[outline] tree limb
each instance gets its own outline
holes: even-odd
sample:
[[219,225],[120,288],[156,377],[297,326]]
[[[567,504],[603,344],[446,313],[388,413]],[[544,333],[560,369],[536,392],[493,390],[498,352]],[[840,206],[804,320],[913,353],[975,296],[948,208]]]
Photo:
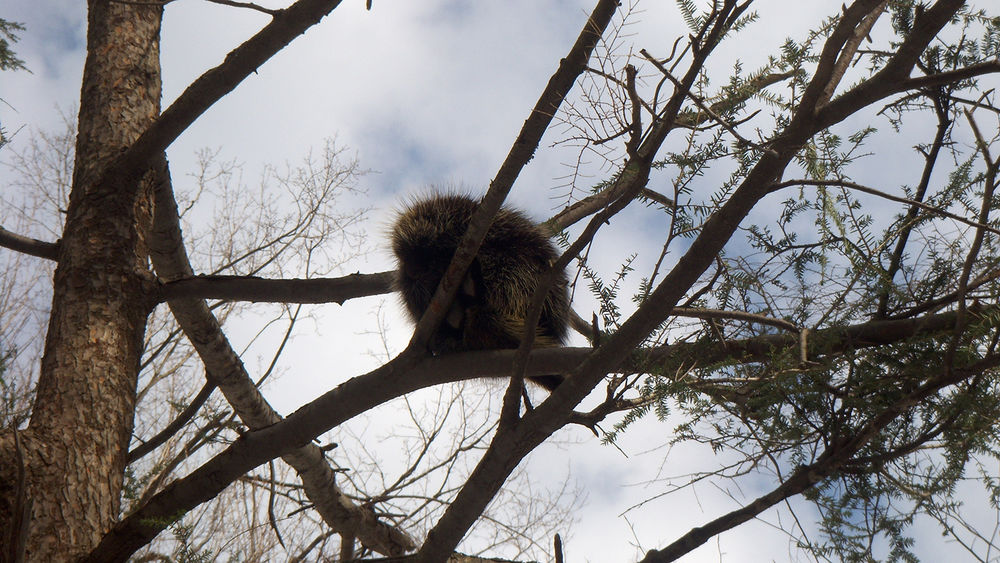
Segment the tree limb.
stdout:
[[865,193],[900,203],[906,203],[917,209],[922,209],[930,213],[951,219],[976,228],[985,230],[1000,235],[1000,230],[987,224],[965,218],[925,203],[916,199],[907,198],[893,195],[883,191],[856,183],[844,180],[820,180],[796,179],[773,184],[773,191],[796,185],[803,186],[831,186],[842,187]]
[[210,377],[200,391],[178,415],[157,434],[128,452],[127,461],[130,464],[151,452],[167,441],[178,431],[192,419],[200,408],[208,399],[216,387]]
[[252,37],[230,52],[221,64],[205,72],[188,87],[153,123],[132,145],[105,170],[104,177],[108,182],[136,189],[138,179],[149,168],[150,163],[214,103],[236,88],[238,84],[310,27],[316,24],[340,4],[342,0],[299,0],[287,8],[276,12],[271,22]]
[[16,234],[0,227],[0,247],[8,248],[15,251],[50,260],[56,260],[58,253],[58,243],[47,242]]
[[373,274],[358,273],[338,278],[294,279],[268,279],[248,276],[208,275],[182,278],[163,284],[159,298],[160,302],[186,298],[215,299],[236,301],[298,303],[342,303],[349,299],[393,292],[392,283],[394,272],[387,271]]

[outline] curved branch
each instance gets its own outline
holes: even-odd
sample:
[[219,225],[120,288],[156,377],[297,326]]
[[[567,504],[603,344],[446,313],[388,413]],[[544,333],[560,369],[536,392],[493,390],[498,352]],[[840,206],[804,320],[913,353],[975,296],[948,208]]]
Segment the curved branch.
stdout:
[[221,64],[207,71],[192,83],[156,120],[103,174],[107,182],[126,186],[130,189],[138,189],[137,179],[147,170],[154,159],[214,103],[236,88],[238,84],[310,27],[316,24],[340,4],[342,0],[299,0],[286,9],[276,11],[271,22],[252,37],[230,52]]
[[168,440],[195,416],[197,412],[205,403],[216,388],[215,382],[207,381],[200,391],[191,401],[185,409],[155,436],[139,445],[128,453],[126,462],[130,464],[150,453]]
[[737,311],[682,307],[675,307],[670,315],[677,316],[705,319],[731,319],[766,325],[797,333],[802,329],[791,322],[784,320],[753,313]]
[[802,186],[831,186],[842,187],[865,193],[900,203],[904,203],[937,215],[957,221],[978,229],[986,230],[995,234],[1000,234],[1000,230],[983,223],[968,219],[914,199],[893,195],[880,190],[845,180],[820,180],[798,179],[773,184],[772,191],[776,191],[783,188],[797,185]]
[[58,248],[58,243],[52,243],[16,234],[0,227],[0,247],[4,247],[19,252],[42,258],[53,260],[57,260]]

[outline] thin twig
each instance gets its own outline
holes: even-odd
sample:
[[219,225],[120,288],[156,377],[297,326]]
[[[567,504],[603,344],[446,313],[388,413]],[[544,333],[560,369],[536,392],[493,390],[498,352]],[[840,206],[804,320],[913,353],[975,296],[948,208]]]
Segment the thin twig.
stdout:
[[799,185],[822,186],[831,186],[842,187],[866,193],[901,203],[912,205],[941,216],[955,220],[978,229],[983,229],[996,234],[1000,234],[1000,230],[983,223],[971,220],[924,203],[912,199],[894,195],[856,183],[843,180],[819,180],[797,179],[772,184],[771,192],[788,187]]
[[[685,91],[688,98],[695,102],[696,105],[716,122],[734,136],[741,145],[747,147],[752,147],[761,151],[772,150],[762,146],[747,139],[737,132],[733,126],[714,111],[705,103],[703,98],[694,94],[690,89],[686,89]],[[679,89],[683,87],[679,80],[675,77],[656,59],[644,49],[640,49],[640,53],[673,83]]]
[[216,387],[212,378],[207,378],[208,380],[199,392],[182,412],[162,430],[149,440],[138,446],[128,453],[127,463],[131,464],[154,450],[171,438],[179,430],[190,421],[207,400]]
[[251,2],[239,2],[232,0],[205,0],[211,3],[234,7],[250,9],[264,13],[272,16],[275,16],[281,12],[280,10],[269,9]]
[[676,307],[672,310],[671,315],[686,317],[705,319],[729,319],[746,321],[771,326],[796,333],[800,332],[801,328],[791,322],[763,315],[740,311],[734,311],[710,309],[681,307]]

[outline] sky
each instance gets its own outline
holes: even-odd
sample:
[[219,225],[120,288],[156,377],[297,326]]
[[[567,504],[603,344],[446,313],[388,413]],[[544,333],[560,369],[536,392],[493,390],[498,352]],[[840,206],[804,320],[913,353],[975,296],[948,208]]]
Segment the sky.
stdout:
[[[474,192],[485,191],[543,86],[575,39],[592,5],[582,0],[482,2],[375,0],[371,12],[364,9],[364,0],[349,0],[267,63],[214,106],[168,149],[176,187],[183,189],[184,174],[194,171],[199,148],[220,149],[223,156],[243,162],[251,179],[267,164],[294,163],[332,137],[370,171],[358,183],[369,192],[358,204],[372,205],[366,224],[369,253],[343,266],[341,273],[385,271],[393,266],[383,237],[404,198],[434,186],[461,185]],[[623,517],[625,510],[659,493],[686,473],[720,463],[708,447],[670,446],[671,425],[647,419],[624,435],[616,448],[602,445],[587,431],[574,428],[563,431],[533,456],[528,465],[542,484],[556,484],[568,473],[587,496],[566,546],[568,561],[631,561],[642,551],[658,547],[770,489],[774,483],[770,474],[744,481],[742,490],[726,490],[705,484],[653,501]],[[59,130],[60,113],[76,108],[85,52],[85,5],[80,1],[9,2],[0,11],[0,17],[28,25],[16,50],[32,73],[0,73],[0,122],[9,132],[24,127],[14,139],[15,149],[33,131]],[[401,351],[411,331],[392,295],[315,308],[316,320],[294,338],[284,357],[281,384],[267,389],[268,400],[285,414],[344,380],[367,371],[382,361],[358,350],[378,350],[382,344],[372,333],[377,307],[385,306],[388,346]],[[194,79],[267,22],[265,14],[192,0],[179,0],[167,5],[163,28],[164,108]],[[840,2],[783,2],[774,0],[760,3],[761,20],[723,48],[708,70],[715,82],[723,82],[737,60],[752,70],[789,35],[799,38]],[[549,217],[563,201],[565,178],[575,160],[575,148],[554,143],[566,137],[566,129],[555,126],[515,186],[509,201],[539,220]],[[787,537],[771,525],[789,514],[769,511],[762,520],[745,524],[700,548],[683,561],[785,561],[794,556]],[[688,32],[673,2],[640,2],[623,31],[623,44],[661,54]],[[638,266],[648,269],[659,250],[656,236],[647,248],[641,231],[655,227],[638,214],[629,216],[601,239],[592,254],[595,264],[609,275],[621,264],[623,247],[639,252]],[[585,168],[580,190],[605,177],[607,168],[594,159]],[[257,331],[250,322],[229,330],[237,349]],[[586,319],[593,305],[583,294],[574,305]],[[0,190],[4,190],[5,170],[0,166]]]

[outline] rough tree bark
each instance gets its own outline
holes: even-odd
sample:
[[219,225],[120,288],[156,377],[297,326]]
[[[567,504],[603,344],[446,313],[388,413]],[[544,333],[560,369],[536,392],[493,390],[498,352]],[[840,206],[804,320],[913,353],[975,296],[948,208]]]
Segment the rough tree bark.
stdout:
[[131,145],[159,114],[161,89],[159,38],[162,9],[157,3],[130,3],[90,0],[86,59],[81,96],[75,170],[63,238],[59,244],[51,313],[34,410],[28,428],[15,436],[9,432],[0,437],[0,526],[9,538],[26,537],[24,554],[14,541],[5,541],[4,557],[43,561],[69,561],[90,550],[119,515],[119,504],[128,444],[132,431],[136,383],[146,317],[149,311],[152,280],[141,241],[150,219],[149,192],[141,178],[109,178],[102,172],[124,149]]

